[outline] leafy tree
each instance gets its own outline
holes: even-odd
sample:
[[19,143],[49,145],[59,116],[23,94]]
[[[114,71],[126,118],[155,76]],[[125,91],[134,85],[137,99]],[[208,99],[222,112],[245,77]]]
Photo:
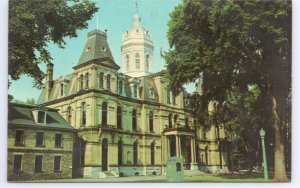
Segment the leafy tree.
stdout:
[[13,99],[12,102],[22,104],[28,104],[32,105],[36,104],[36,100],[33,98],[28,98],[24,101],[16,99]]
[[94,2],[86,1],[80,2],[77,0],[71,0],[67,1],[63,0],[48,0],[44,1],[38,0],[32,0],[28,1],[22,0],[11,0],[9,3],[9,43],[8,47],[9,53],[8,61],[9,61],[8,71],[9,79],[14,80],[18,80],[23,75],[27,75],[34,78],[34,86],[38,88],[42,86],[42,81],[45,75],[38,66],[42,63],[50,63],[52,59],[47,47],[50,42],[57,44],[61,48],[63,48],[65,44],[64,37],[77,37],[76,31],[87,27],[87,22],[97,10]]
[[290,121],[290,106],[286,103],[290,100],[291,86],[291,1],[268,1],[260,0],[252,1],[248,0],[242,1],[237,0],[227,1],[206,1],[185,0],[176,7],[170,15],[168,38],[171,49],[165,55],[169,75],[171,82],[171,86],[176,93],[183,84],[193,82],[201,77],[203,86],[203,94],[200,101],[204,104],[210,101],[217,101],[220,105],[225,101],[228,95],[233,89],[237,89],[241,93],[247,92],[250,86],[255,85],[258,89],[266,105],[261,109],[260,117],[266,119],[271,122],[274,133],[275,150],[274,159],[274,181],[288,181],[285,168],[284,160],[284,148],[282,130],[286,123]]

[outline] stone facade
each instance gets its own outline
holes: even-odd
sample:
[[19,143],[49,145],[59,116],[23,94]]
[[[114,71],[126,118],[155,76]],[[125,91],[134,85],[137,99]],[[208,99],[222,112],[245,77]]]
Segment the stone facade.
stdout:
[[[37,110],[37,107],[10,103],[9,106],[8,131],[8,181],[28,180],[49,179],[72,178],[73,146],[73,137],[75,129],[68,124],[55,110],[45,109]],[[37,122],[38,120],[34,118],[35,114],[41,112],[45,112],[44,122]]]
[[[207,172],[215,172],[219,168],[226,169],[227,160],[224,148],[219,147],[224,139],[224,129],[220,126],[211,126],[210,130],[203,131],[200,125],[196,124],[193,115],[191,96],[184,89],[176,96],[169,90],[169,82],[166,78],[164,70],[153,74],[142,68],[140,74],[119,73],[120,68],[114,61],[107,40],[107,33],[97,30],[88,33],[88,38],[78,63],[74,68],[74,72],[66,76],[53,80],[53,65],[48,65],[47,77],[45,86],[38,101],[43,106],[54,108],[74,127],[78,130],[79,142],[78,154],[81,162],[76,167],[81,176],[88,178],[100,178],[109,176],[156,175],[165,174],[166,161],[170,157],[177,156],[183,158],[184,164],[184,169],[193,170],[201,170]],[[136,44],[129,40],[126,44],[122,43],[122,50],[129,50]],[[139,23],[139,17],[135,16],[134,29]],[[145,61],[141,61],[141,67],[145,67]],[[143,28],[143,32],[149,35],[148,31]],[[148,44],[144,43],[137,46],[143,45],[147,48]]]

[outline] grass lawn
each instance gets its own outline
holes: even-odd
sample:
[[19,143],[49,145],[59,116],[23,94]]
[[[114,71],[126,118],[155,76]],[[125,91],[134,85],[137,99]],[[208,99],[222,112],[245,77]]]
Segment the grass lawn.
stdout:
[[[209,175],[211,176],[205,175],[201,176],[185,177],[184,178],[184,182],[229,182],[246,182],[266,182],[263,178],[257,177],[239,177],[221,176],[215,176]],[[271,182],[271,180],[267,181],[270,182]]]

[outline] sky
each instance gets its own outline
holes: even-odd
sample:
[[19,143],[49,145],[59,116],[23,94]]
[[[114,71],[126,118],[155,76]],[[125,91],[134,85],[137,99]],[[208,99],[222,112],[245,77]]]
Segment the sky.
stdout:
[[[73,71],[72,67],[76,65],[83,49],[87,38],[87,33],[97,28],[97,19],[99,29],[103,31],[107,28],[108,36],[108,41],[115,61],[121,68],[121,52],[120,47],[123,33],[132,26],[133,18],[134,15],[137,11],[141,18],[141,23],[144,28],[148,29],[154,44],[154,55],[153,72],[159,72],[163,67],[164,61],[160,56],[160,49],[167,51],[169,47],[167,37],[169,14],[173,10],[175,6],[179,4],[181,0],[95,0],[100,8],[99,14],[95,13],[93,18],[88,22],[89,24],[88,28],[83,30],[78,31],[78,38],[65,38],[66,44],[64,49],[59,48],[56,44],[50,44],[48,48],[53,58],[54,70],[54,80],[60,76],[72,73]],[[32,78],[26,76],[22,76],[21,79],[12,82],[8,92],[13,95],[15,99],[24,100],[31,98],[37,99],[41,91],[33,87]],[[186,87],[191,93],[194,89],[194,85]],[[45,71],[45,64],[40,68]],[[138,5],[136,9],[136,1]]]

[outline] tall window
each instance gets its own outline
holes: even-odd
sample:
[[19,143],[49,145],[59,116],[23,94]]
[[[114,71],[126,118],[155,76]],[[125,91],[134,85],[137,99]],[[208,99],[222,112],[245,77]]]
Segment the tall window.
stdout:
[[189,127],[189,122],[188,118],[185,118],[185,127]]
[[118,129],[122,129],[122,109],[119,105],[117,108],[117,127]]
[[145,67],[146,71],[150,71],[149,70],[150,56],[148,55],[146,55],[146,60]]
[[138,163],[138,143],[136,140],[133,145],[133,164],[137,165]]
[[121,165],[123,164],[123,142],[124,141],[120,140],[118,142],[118,164]]
[[130,61],[129,55],[126,55],[126,70],[129,71]]
[[176,102],[176,95],[175,97],[174,93],[172,93],[172,102],[175,106]]
[[122,93],[123,86],[123,82],[120,80],[118,83],[118,87],[119,89],[118,90],[120,95],[122,95],[123,91]]
[[55,136],[55,147],[62,147],[62,134],[60,133],[56,133]]
[[85,126],[86,124],[86,104],[83,102],[81,106],[82,116],[82,125]]
[[168,122],[169,128],[172,128],[172,114],[171,112],[168,116]]
[[44,146],[44,133],[42,132],[37,132],[36,135],[36,146]]
[[149,128],[150,132],[153,132],[154,131],[153,126],[153,113],[151,110],[149,113]]
[[206,146],[205,149],[205,164],[208,165],[208,146]]
[[151,144],[151,165],[155,165],[155,145],[154,140]]
[[110,90],[110,83],[111,75],[108,74],[107,77],[107,90]]
[[62,82],[60,85],[60,96],[64,96],[64,84]]
[[72,110],[70,106],[69,106],[67,110],[67,120],[71,125],[72,114]]
[[61,170],[61,156],[54,156],[54,171],[56,172],[60,172]]
[[102,105],[102,126],[106,126],[107,124],[107,102],[103,102]]
[[80,89],[82,90],[84,86],[84,76],[82,75],[80,75]]
[[85,76],[85,82],[86,88],[89,88],[89,73],[86,73]]
[[174,118],[174,127],[178,126],[177,125],[177,122],[178,116],[179,115],[175,114],[173,120]]
[[14,155],[13,168],[13,172],[16,173],[21,172],[22,170],[22,163],[23,155]]
[[36,155],[35,158],[35,165],[34,172],[42,172],[43,170],[43,156],[41,155]]
[[135,58],[135,63],[136,69],[140,69],[140,57],[138,53],[136,53]]
[[137,85],[134,85],[133,88],[134,98],[137,98]]
[[172,103],[170,101],[170,92],[167,88],[166,92],[167,90],[167,104],[168,104]]
[[137,116],[136,109],[133,109],[132,112],[132,130],[136,131],[137,129]]
[[101,72],[99,76],[99,88],[102,89],[104,88],[104,80],[103,82],[104,78],[104,73]]
[[15,145],[17,146],[24,145],[24,130],[16,130],[15,141]]

